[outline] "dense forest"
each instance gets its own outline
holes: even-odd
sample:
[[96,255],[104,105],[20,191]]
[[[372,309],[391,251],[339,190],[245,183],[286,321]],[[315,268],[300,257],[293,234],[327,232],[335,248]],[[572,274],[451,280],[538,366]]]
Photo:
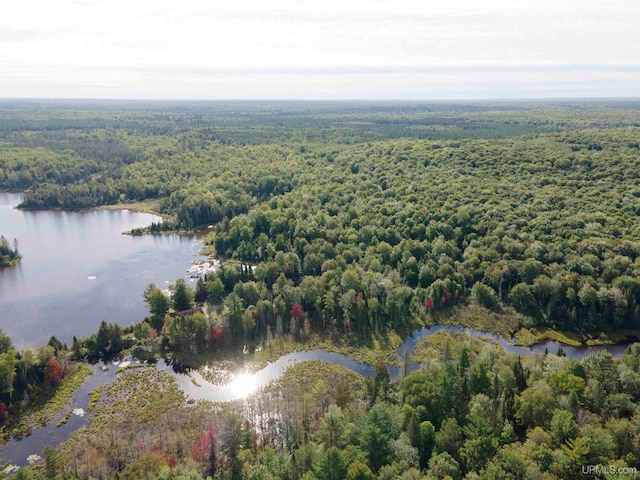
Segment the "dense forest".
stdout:
[[[169,296],[152,284],[142,293],[151,313],[143,323],[124,327],[103,323],[96,334],[56,348],[33,364],[36,386],[46,390],[46,362],[110,357],[124,351],[146,360],[162,355],[189,367],[211,367],[241,349],[310,348],[323,339],[368,346],[426,324],[472,318],[500,332],[555,330],[598,338],[621,330],[635,336],[640,326],[640,102],[385,103],[82,103],[0,102],[0,189],[26,191],[22,208],[90,208],[105,205],[132,205],[162,214],[166,219],[134,234],[207,228],[207,248],[223,261],[222,267],[200,279],[193,291],[179,279]],[[45,472],[22,472],[23,478],[38,475],[86,478],[119,474],[121,478],[262,478],[267,479],[578,478],[583,465],[640,466],[640,437],[635,425],[640,399],[637,346],[631,346],[622,361],[600,353],[580,362],[553,355],[522,360],[491,345],[453,336],[423,345],[416,353],[424,367],[393,384],[387,370],[389,355],[380,355],[372,379],[320,364],[300,365],[242,405],[188,405],[171,380],[150,369],[124,372],[99,400],[89,428],[59,449],[49,449]],[[26,386],[15,383],[24,358],[7,343],[7,368],[2,371],[6,423],[22,413]],[[130,431],[122,410],[141,418]],[[164,392],[159,398],[148,398],[147,390]]]
[[[509,306],[531,319],[531,325],[583,332],[636,327],[640,318],[640,289],[637,259],[640,253],[639,110],[637,102],[611,104],[606,102],[433,105],[405,104],[240,104],[235,111],[227,104],[150,104],[140,111],[128,104],[97,110],[78,104],[75,110],[27,103],[28,109],[5,101],[0,130],[0,188],[27,190],[22,208],[82,208],[125,202],[152,201],[153,208],[172,219],[151,226],[151,231],[216,226],[211,242],[218,256],[256,266],[254,275],[264,301],[283,299],[287,313],[299,301],[314,324],[352,324],[357,329],[392,327],[475,295],[488,309]],[[274,292],[272,286],[281,274],[285,275]],[[284,295],[285,281],[295,293]],[[226,292],[236,287],[227,281]]]
[[619,361],[604,351],[580,361],[565,358],[561,352],[525,358],[505,354],[498,346],[468,335],[440,332],[419,345],[413,357],[423,363],[419,371],[406,370],[400,382],[392,382],[384,361],[376,363],[374,376],[365,378],[345,368],[319,362],[300,363],[263,390],[239,402],[221,404],[188,401],[169,373],[149,367],[123,369],[114,382],[91,393],[89,428],[78,429],[64,445],[44,447],[42,464],[16,472],[16,479],[103,478],[138,479],[349,479],[387,480],[454,479],[579,479],[588,473],[594,478],[636,478],[636,469],[640,464],[640,432],[637,427],[640,396],[640,344],[633,344]]

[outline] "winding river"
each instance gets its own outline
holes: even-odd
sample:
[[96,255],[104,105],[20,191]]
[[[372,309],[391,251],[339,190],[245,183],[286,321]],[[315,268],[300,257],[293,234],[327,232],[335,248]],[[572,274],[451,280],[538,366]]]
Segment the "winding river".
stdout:
[[[184,274],[197,255],[199,248],[194,238],[175,235],[134,237],[121,235],[123,231],[147,225],[159,218],[153,215],[124,211],[103,211],[70,212],[48,211],[27,212],[14,209],[21,195],[0,193],[0,233],[10,240],[17,237],[23,258],[17,266],[0,270],[0,328],[11,337],[18,350],[46,343],[52,334],[68,344],[74,335],[83,337],[96,332],[101,320],[126,324],[139,321],[148,314],[142,299],[142,293],[148,282],[163,286],[179,277],[190,277]],[[208,383],[197,371],[188,374],[177,373],[162,360],[155,367],[172,373],[188,399],[221,402],[242,399],[279,377],[293,364],[308,360],[322,361],[341,365],[363,375],[373,375],[373,366],[355,361],[344,355],[323,350],[311,350],[287,354],[254,374],[240,373],[229,385],[219,386]],[[104,371],[101,365],[95,365],[93,374],[81,385],[69,405],[44,427],[37,429],[28,437],[11,440],[0,452],[0,458],[18,466],[26,465],[31,454],[41,455],[44,446],[60,444],[79,428],[87,424],[86,410],[90,399],[89,392],[112,381],[116,376],[117,367],[113,366]],[[450,326],[436,326],[417,330],[407,337],[398,350],[400,356],[406,348],[411,355],[420,340],[441,330],[463,332],[498,343],[508,354],[533,355],[557,351],[561,344],[550,341],[530,347],[516,347],[511,339],[480,331]],[[591,353],[606,350],[618,357],[624,353],[626,345],[591,347],[573,347],[562,345],[567,357],[580,359]],[[66,424],[56,427],[68,410],[74,410]],[[399,378],[399,368],[389,368],[392,378]]]
[[[259,371],[252,374],[246,373],[237,374],[232,382],[225,385],[214,385],[202,377],[196,370],[188,374],[175,372],[163,359],[157,363],[156,368],[164,370],[173,376],[188,399],[218,402],[225,402],[243,399],[280,377],[288,368],[297,363],[310,360],[327,362],[340,365],[364,376],[372,376],[374,372],[373,366],[358,362],[345,355],[320,349],[286,354]],[[35,430],[30,436],[17,440],[11,440],[0,452],[0,458],[17,466],[28,465],[30,456],[40,454],[46,445],[57,445],[63,442],[77,429],[87,425],[86,413],[91,391],[114,380],[119,363],[104,369],[102,364],[94,366],[94,373],[81,386],[73,397],[71,404],[50,421],[47,426]],[[412,355],[419,341],[439,331],[463,332],[475,337],[480,341],[492,341],[497,343],[508,353],[524,356],[541,355],[547,350],[554,354],[561,345],[568,358],[581,359],[588,355],[606,350],[616,357],[622,356],[627,348],[626,344],[586,347],[574,347],[560,344],[554,341],[543,342],[530,347],[515,346],[512,340],[498,335],[467,328],[443,325],[418,329],[407,337],[398,349],[400,359],[406,347],[408,354]],[[55,426],[70,408],[74,411],[66,424],[60,427]],[[400,375],[399,368],[393,367],[388,369],[392,379],[398,379]],[[421,365],[412,363],[411,370],[417,369]]]
[[[189,398],[219,402],[238,400],[245,397],[278,378],[291,366],[297,363],[310,360],[319,361],[340,365],[364,376],[371,376],[375,373],[373,366],[365,363],[360,363],[345,355],[320,349],[316,349],[286,354],[259,371],[252,374],[239,374],[231,383],[222,386],[211,384],[196,371],[192,372],[188,375],[177,374],[162,361],[157,366],[174,374],[180,387]],[[586,347],[572,347],[553,341],[548,341],[529,347],[514,346],[513,340],[498,335],[480,331],[475,329],[444,325],[430,326],[415,331],[405,339],[398,349],[398,355],[401,359],[405,348],[411,357],[416,346],[421,340],[440,331],[463,332],[479,339],[478,341],[495,341],[508,353],[524,356],[541,355],[547,351],[555,354],[561,345],[568,358],[581,359],[592,353],[607,351],[617,357],[623,356],[628,344]],[[400,377],[400,368],[390,367],[389,372],[392,379],[397,381]],[[409,366],[412,371],[420,368],[420,364],[413,363]],[[194,385],[193,378],[199,386]]]

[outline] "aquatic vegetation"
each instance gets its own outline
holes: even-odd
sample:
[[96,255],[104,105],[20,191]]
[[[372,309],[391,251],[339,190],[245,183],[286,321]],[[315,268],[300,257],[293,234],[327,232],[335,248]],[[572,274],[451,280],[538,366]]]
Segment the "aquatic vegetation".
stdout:
[[66,424],[73,412],[70,410],[68,411],[67,411],[64,417],[57,423],[56,427],[60,427]]
[[56,388],[52,396],[37,404],[28,411],[24,411],[22,416],[19,422],[10,426],[0,433],[0,438],[3,442],[14,436],[23,435],[27,435],[31,430],[48,424],[68,403],[77,389],[87,377],[93,373],[92,367],[83,363],[78,363],[72,365],[62,381]]
[[88,411],[91,411],[95,406],[99,400],[101,395],[102,387],[103,386],[98,386],[96,389],[89,393],[91,397],[90,401],[87,408]]

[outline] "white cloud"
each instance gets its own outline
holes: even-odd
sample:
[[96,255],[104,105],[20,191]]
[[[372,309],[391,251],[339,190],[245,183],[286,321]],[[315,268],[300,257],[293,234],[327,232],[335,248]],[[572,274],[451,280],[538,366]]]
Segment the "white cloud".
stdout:
[[[393,80],[381,74],[357,77],[368,83],[354,87],[353,78],[318,76],[300,69],[336,71],[355,67],[403,70],[439,66],[638,65],[640,54],[640,7],[635,0],[584,1],[462,0],[414,1],[328,0],[237,0],[233,2],[201,0],[178,3],[171,1],[8,0],[0,22],[0,96],[64,96],[75,90],[98,96],[134,96],[145,82],[157,96],[210,96],[220,90],[237,97],[254,97],[257,91],[268,97],[280,97],[283,83],[291,84],[294,93],[311,97],[322,91],[345,97],[365,90],[373,96],[395,96],[409,91],[429,92],[419,85],[440,85],[444,79],[419,78],[415,72]],[[479,90],[471,77],[457,74],[450,90],[444,86],[433,91]],[[633,80],[627,72],[609,81],[623,86],[619,95],[634,94]],[[563,76],[600,92],[605,85],[583,77]],[[259,75],[261,69],[280,69],[299,72],[292,76]],[[526,90],[536,79],[510,76],[512,89],[519,84]],[[488,73],[480,81],[490,87],[492,79]],[[492,78],[496,85],[504,81],[504,76]],[[202,73],[211,70],[219,72],[214,76]],[[607,87],[607,94],[616,94],[616,90]],[[238,75],[238,69],[254,73]],[[639,92],[636,72],[635,94]]]

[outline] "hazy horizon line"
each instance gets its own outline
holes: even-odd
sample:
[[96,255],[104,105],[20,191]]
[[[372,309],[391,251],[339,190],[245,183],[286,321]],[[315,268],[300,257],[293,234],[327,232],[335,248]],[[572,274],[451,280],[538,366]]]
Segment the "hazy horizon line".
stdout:
[[590,102],[599,101],[604,102],[611,101],[640,102],[640,96],[583,96],[569,97],[565,96],[535,97],[478,97],[456,98],[392,98],[381,98],[373,97],[369,98],[355,97],[351,98],[339,97],[326,97],[254,98],[216,98],[204,97],[200,98],[158,97],[149,98],[105,97],[88,97],[17,96],[15,97],[0,97],[0,103],[44,101],[57,102],[92,102],[101,103],[112,102],[135,103],[163,102],[180,103],[212,102],[221,103],[241,102],[248,103],[306,102],[369,103],[410,103],[417,102],[421,103],[432,102],[436,103],[459,102],[552,102],[557,101]]

